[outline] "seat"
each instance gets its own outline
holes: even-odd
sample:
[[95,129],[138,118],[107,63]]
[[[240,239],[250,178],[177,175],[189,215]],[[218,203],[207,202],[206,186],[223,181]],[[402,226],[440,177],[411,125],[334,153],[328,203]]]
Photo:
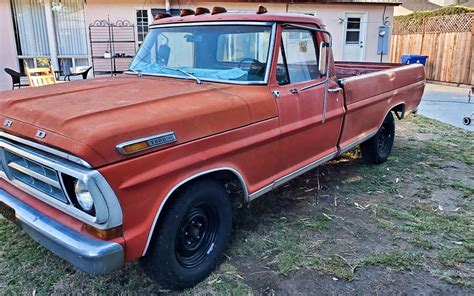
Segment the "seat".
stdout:
[[69,82],[72,76],[78,76],[82,75],[83,80],[87,79],[88,74],[89,72],[92,68],[92,66],[84,66],[82,67],[74,67],[70,68],[70,72],[72,72],[64,77],[64,81],[66,81],[66,78]]
[[15,89],[15,87],[21,88],[23,86],[28,86],[28,84],[22,84],[21,81],[21,73],[9,68],[4,68],[4,71],[11,77],[12,81],[12,89]]
[[38,87],[47,85],[56,84],[57,83],[53,67],[52,67],[50,63],[49,67],[31,68],[30,69],[26,63],[24,63],[25,70],[25,74],[26,73],[31,87]]

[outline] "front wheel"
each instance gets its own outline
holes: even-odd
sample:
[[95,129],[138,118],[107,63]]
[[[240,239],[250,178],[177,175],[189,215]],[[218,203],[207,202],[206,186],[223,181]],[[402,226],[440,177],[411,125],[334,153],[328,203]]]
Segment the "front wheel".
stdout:
[[228,246],[231,238],[233,209],[230,197],[222,183],[212,180],[203,180],[194,183],[183,189],[171,202],[154,234],[149,251],[142,261],[145,272],[163,288],[173,290],[179,290],[193,286],[208,276],[216,267]]
[[386,161],[391,152],[393,145],[395,134],[395,123],[394,118],[392,112],[389,112],[386,117],[381,127],[377,133],[370,139],[360,145],[362,157],[366,162],[377,164],[380,164]]

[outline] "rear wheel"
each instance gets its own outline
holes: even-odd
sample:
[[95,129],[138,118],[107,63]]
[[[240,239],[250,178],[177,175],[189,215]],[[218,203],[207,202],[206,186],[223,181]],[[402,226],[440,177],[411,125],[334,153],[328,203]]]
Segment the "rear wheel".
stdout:
[[469,117],[465,117],[463,120],[464,125],[470,125],[471,123],[471,118]]
[[163,288],[173,290],[179,290],[193,286],[208,276],[216,267],[228,246],[231,236],[232,226],[233,208],[230,197],[222,183],[212,180],[204,180],[192,184],[179,193],[177,197],[172,200],[170,206],[166,211],[152,239],[151,248],[142,261],[145,272]]
[[365,161],[370,163],[379,164],[385,162],[390,154],[392,149],[395,135],[395,123],[393,115],[390,111],[386,117],[381,127],[374,137],[365,142],[360,145],[362,157]]

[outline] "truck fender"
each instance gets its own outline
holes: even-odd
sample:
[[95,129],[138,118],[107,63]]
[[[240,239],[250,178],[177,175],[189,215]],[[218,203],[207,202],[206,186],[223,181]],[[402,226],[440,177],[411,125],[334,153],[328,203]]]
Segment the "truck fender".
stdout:
[[178,183],[167,193],[160,206],[154,218],[152,226],[148,235],[148,239],[143,252],[143,256],[145,256],[150,244],[157,223],[160,215],[162,211],[169,199],[173,194],[175,192],[181,187],[187,184],[191,181],[197,178],[214,173],[219,172],[228,172],[234,175],[239,181],[242,187],[244,196],[244,200],[247,201],[249,198],[248,188],[242,175],[236,169],[228,167],[220,167],[218,168],[214,168],[199,172],[188,177]]

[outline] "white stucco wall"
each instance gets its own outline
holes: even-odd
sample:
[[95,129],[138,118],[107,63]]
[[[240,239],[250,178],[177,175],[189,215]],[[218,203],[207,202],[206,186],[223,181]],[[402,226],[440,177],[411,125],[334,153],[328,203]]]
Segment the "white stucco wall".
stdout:
[[3,69],[7,67],[18,71],[18,63],[16,59],[16,48],[11,13],[10,0],[0,0],[0,41],[1,39],[0,48],[0,90],[11,89],[11,80],[10,76],[5,73]]

